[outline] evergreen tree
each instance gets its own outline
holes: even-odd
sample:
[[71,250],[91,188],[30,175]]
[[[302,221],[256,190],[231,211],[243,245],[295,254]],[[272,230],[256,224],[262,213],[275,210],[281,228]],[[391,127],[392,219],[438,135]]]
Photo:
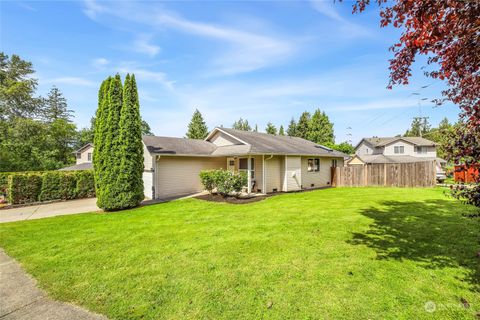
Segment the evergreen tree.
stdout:
[[277,133],[281,136],[285,136],[284,128],[282,124],[279,129],[279,133]]
[[190,139],[204,139],[207,137],[208,133],[208,128],[201,114],[198,109],[196,109],[188,126],[188,130],[186,134],[186,137]]
[[248,121],[249,120],[243,120],[241,117],[237,122],[236,120],[232,126],[233,129],[247,131],[252,131],[252,129],[249,124]]
[[43,113],[45,118],[47,122],[52,122],[59,119],[62,119],[70,122],[72,116],[73,110],[69,110],[68,107],[66,98],[64,97],[62,93],[57,87],[53,86],[48,94],[47,98],[45,100],[45,104]]
[[254,132],[258,132],[258,126],[259,125],[255,124]]
[[330,122],[328,116],[323,111],[322,113],[318,108],[314,113],[309,122],[308,130],[306,138],[311,141],[320,144],[331,145],[335,144],[334,137],[333,123]]
[[154,136],[152,135],[154,135],[149,125],[146,121],[142,119],[141,121],[141,125],[142,135]]
[[427,117],[415,117],[412,122],[411,125],[411,129],[407,130],[404,136],[409,137],[421,137],[425,135],[430,131],[431,127]]
[[123,92],[122,83],[119,73],[110,81],[110,85],[107,98],[108,104],[108,115],[106,121],[107,132],[105,144],[105,151],[106,169],[105,180],[106,184],[103,196],[103,209],[108,211],[117,209],[117,202],[121,192],[121,189],[117,182],[118,177],[120,173],[121,151],[120,128],[119,124],[121,111],[123,103]]
[[297,124],[296,129],[296,136],[304,139],[308,139],[308,135],[310,123],[310,113],[306,111],[301,114],[301,115]]
[[268,124],[267,122],[266,133],[270,134],[275,135],[277,134],[277,130],[275,126],[271,123],[269,122]]
[[108,149],[106,148],[107,130],[107,119],[109,111],[109,107],[108,94],[112,78],[109,77],[102,82],[98,94],[98,107],[96,112],[94,132],[94,141],[93,162],[97,200],[97,204],[100,208],[104,208],[104,191],[106,187],[106,182]]
[[117,197],[112,199],[111,204],[107,209],[112,210],[116,210],[130,208],[138,206],[144,198],[143,185],[143,179],[142,177],[144,168],[141,120],[139,108],[139,102],[135,77],[136,76],[127,74],[124,85],[123,92],[123,105],[121,109],[119,125],[119,135],[121,143],[119,156],[120,160],[119,164],[120,168],[116,182],[115,188],[118,192],[114,195]]
[[297,135],[297,126],[296,122],[294,118],[292,118],[287,129],[287,135],[291,137],[296,137]]

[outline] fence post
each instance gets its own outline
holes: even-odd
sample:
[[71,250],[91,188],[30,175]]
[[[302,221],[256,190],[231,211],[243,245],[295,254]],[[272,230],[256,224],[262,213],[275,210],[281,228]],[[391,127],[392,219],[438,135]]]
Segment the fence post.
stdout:
[[387,165],[386,163],[382,164],[384,165],[384,186],[388,185],[387,184]]
[[364,164],[364,186],[368,186],[368,165],[366,164]]

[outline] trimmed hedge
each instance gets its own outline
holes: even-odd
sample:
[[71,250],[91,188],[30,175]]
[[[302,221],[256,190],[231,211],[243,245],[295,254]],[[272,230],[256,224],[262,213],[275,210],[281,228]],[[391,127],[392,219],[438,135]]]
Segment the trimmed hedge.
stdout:
[[52,171],[50,172],[45,172],[42,177],[42,186],[41,191],[39,197],[39,201],[46,201],[60,199],[64,200],[73,199],[76,197],[76,189],[77,181],[75,173],[65,173],[58,171]]
[[36,202],[42,186],[42,176],[39,174],[13,174],[8,177],[8,186],[7,191],[8,197],[8,201],[13,204],[24,204],[34,202]]
[[76,197],[79,198],[88,198],[95,197],[96,193],[95,192],[95,187],[94,174],[93,170],[90,170],[86,171],[77,171],[76,174]]
[[10,204],[25,204],[39,201],[64,200],[93,197],[95,196],[95,188],[93,170],[86,171],[49,171],[34,173],[26,173],[22,172],[12,173],[4,173],[0,174],[0,189],[3,175],[8,177],[8,183],[6,189],[7,199]]

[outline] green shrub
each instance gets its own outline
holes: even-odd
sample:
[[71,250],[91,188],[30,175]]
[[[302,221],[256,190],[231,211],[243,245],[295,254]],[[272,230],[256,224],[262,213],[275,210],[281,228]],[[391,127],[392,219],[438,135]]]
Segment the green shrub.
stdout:
[[247,185],[247,177],[245,173],[234,173],[228,170],[219,169],[221,170],[208,170],[200,172],[200,178],[202,183],[207,191],[211,192],[216,188],[216,192],[225,197],[229,195],[235,194],[241,192],[242,188]]
[[42,176],[39,174],[10,174],[8,180],[8,189],[7,187],[8,201],[12,204],[23,204],[30,203],[38,201],[41,189],[42,183]]
[[76,193],[77,185],[76,174],[72,172],[56,171],[52,171],[48,172],[45,172],[42,177],[42,185],[41,192],[39,197],[39,201],[60,200],[67,200],[76,198],[77,194]]
[[206,190],[210,193],[212,193],[215,188],[215,176],[214,178],[215,173],[214,170],[202,170],[199,175],[201,182],[205,189]]
[[0,195],[5,195],[8,187],[8,178],[11,173],[9,172],[4,172],[0,173]]
[[88,198],[95,197],[95,188],[94,175],[93,170],[89,170],[85,171],[77,171],[76,174],[76,194],[77,198]]
[[61,200],[66,200],[80,198],[95,197],[95,187],[93,169],[86,171],[50,171],[30,173],[20,172],[0,173],[0,188],[2,188],[3,175],[8,177],[8,182],[4,192],[7,196],[7,201],[12,204],[21,204],[30,203],[38,201]]

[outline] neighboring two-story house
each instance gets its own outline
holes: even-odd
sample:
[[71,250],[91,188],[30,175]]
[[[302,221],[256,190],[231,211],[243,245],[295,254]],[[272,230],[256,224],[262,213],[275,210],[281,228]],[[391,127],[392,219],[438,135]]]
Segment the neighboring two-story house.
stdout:
[[93,156],[93,143],[89,143],[74,152],[76,159],[76,165],[60,169],[61,170],[67,171],[82,170],[88,170],[93,168],[92,162]]
[[429,140],[421,137],[374,137],[370,138],[364,138],[359,142],[355,148],[355,155],[348,162],[349,165],[376,163],[406,163],[426,161],[436,161],[439,166],[447,161],[437,157],[436,146],[435,142]]

